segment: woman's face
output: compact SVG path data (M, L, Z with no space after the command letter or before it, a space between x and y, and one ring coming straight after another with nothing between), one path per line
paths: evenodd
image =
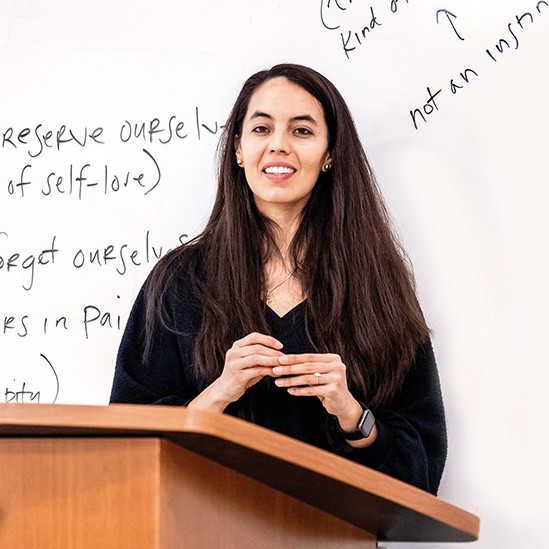
M235 139L236 155L244 168L246 178L258 208L263 214L273 218L281 214L298 215L306 204L317 181L320 171L332 161L328 149L328 130L321 104L307 91L283 77L278 77L263 83L252 95L243 123L241 135Z

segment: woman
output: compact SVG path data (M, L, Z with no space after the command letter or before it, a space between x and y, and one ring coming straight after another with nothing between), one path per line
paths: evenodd
M412 278L404 256L394 236L382 200L346 104L334 86L315 70L285 63L251 76L245 83L232 110L220 144L219 187L211 216L202 234L164 257L155 267L135 303L120 346L110 402L170 404L233 414L374 468L436 494L446 458L446 429L439 381L427 326L415 296Z

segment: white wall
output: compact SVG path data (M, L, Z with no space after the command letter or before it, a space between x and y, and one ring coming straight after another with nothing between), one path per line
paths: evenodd
M421 301L433 330L449 421L450 453L440 496L481 516L480 548L542 547L547 536L541 509L546 489L547 419L545 404L549 264L547 247L549 84L549 5L531 0L494 2L409 0L360 2L347 0L199 2L127 0L87 2L52 0L39 2L0 0L0 173L0 400L106 404L117 345L134 296L158 255L200 229L208 213L214 190L213 162L218 130L244 78L281 60L305 63L325 73L347 98L398 229L414 263ZM145 140L119 134L125 122L148 124L156 118L165 131ZM87 128L87 143L54 143L63 125L81 141ZM108 260L90 264L89 254L107 247ZM111 178L125 179L130 171L130 183L113 192ZM374 28L359 42L354 34L365 26ZM40 143L50 130L53 134L40 155ZM46 184L63 178L58 190ZM104 191L105 165L110 183ZM427 86L436 96L429 104ZM81 191L77 178L85 176Z

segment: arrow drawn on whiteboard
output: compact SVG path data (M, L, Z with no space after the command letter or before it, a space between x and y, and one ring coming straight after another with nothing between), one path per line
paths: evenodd
M44 354L40 354L40 355L47 363L53 372L54 375L56 380L56 393L52 403L55 403L57 399L59 392L60 385L59 383L59 379L55 369L50 361Z
M447 19L456 35L461 41L465 40L459 33L456 28L452 19L452 18L457 19L457 16L449 11L445 9L439 9L436 13L436 17L437 25L440 21L439 20L439 14L443 14L446 15Z

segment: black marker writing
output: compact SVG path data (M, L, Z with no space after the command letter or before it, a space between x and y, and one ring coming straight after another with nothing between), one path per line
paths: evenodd
M20 173L19 181L15 183L11 179L8 184L8 192L11 196L15 194L18 189L21 197L21 198L25 198L25 187L31 185L31 182L26 174L27 169L31 168L33 166L30 164L26 164L23 168Z
M167 128L162 126L161 122L158 118L154 118L147 122L142 122L138 123L125 120L120 129L119 136L121 141L126 143L132 140L142 140L151 143L156 141L162 144L169 144L174 138L183 139L187 138L187 134L184 130L185 124L183 121L178 121L176 116L172 115L168 121Z
M23 282L22 286L26 291L30 291L34 284L36 266L42 267L55 263L56 254L59 250L56 246L56 236L53 236L51 246L42 250L37 254L28 254L18 251L12 251L5 254L0 253L0 274L4 269L9 275L14 271L22 270L29 273L27 283Z
M61 328L62 329L66 330L68 329L67 322L67 318L68 317L62 316L58 318L56 318L53 322L54 328L57 329ZM48 333L49 317L45 317L44 319L43 326L43 333L46 334Z
M339 31L339 45L346 59L350 59L361 47L368 43L370 39L381 32L384 16L390 17L399 11L399 0L391 0L389 4L385 4L384 8L360 2L353 3L352 0L320 0L320 21L323 27L330 32ZM404 0L407 5L409 0ZM385 13L380 13L385 8ZM390 8L390 15L387 8Z
M458 90L464 87L463 83L469 83L471 75L478 76L478 74L475 70L471 69L466 69L460 73L461 82L463 82L459 84L453 79L451 79L450 84L450 90L452 94L456 94Z
M327 21L329 17L330 11L346 11L347 7L346 8L345 4L351 4L353 0L333 0L335 1L329 0L321 0L320 7L320 16L321 22L324 27L329 30L336 30L341 26L338 24L332 27Z
M226 126L219 124L215 120L213 124L207 125L201 121L201 118L199 114L199 108L195 106L195 120L198 140L202 140L202 129L206 130L209 134L213 135L217 134L219 130L223 129Z
M519 50L521 43L519 38L525 30L536 22L539 16L549 5L549 1L539 1L531 12L525 12L520 15L516 15L512 21L507 24L505 33L502 37L496 40L493 48L487 48L485 52L490 60L496 63L505 56L509 52ZM421 126L428 122L429 116L440 109L434 99L442 90L434 94L431 93L429 87L427 89L429 98L423 107L418 107L409 111L409 115L413 125L416 130ZM478 78L480 72L470 67L459 73L459 78L451 78L449 85L449 91L454 95L472 81L473 77ZM444 12L447 10L439 10L439 12Z
M374 11L373 6L370 9L370 19L362 28L354 31L348 30L346 34L340 32L343 50L347 58L350 59L350 53L363 44L368 35L378 27L379 27L383 24L378 19Z
M59 394L60 388L59 378L55 369L53 365L49 359L43 354L40 354L40 358L41 356L50 368L55 378L56 390L54 398L52 402L53 403L55 403L57 399Z
M87 127L79 130L74 128L68 127L63 123L57 130L44 129L43 124L39 123L32 129L27 127L22 129L17 132L11 127L7 128L2 135L1 148L11 147L12 148L26 148L27 153L31 158L35 158L39 156L47 149L54 149L59 150L71 144L84 148L90 143L102 145L105 141L102 141L103 127L97 127L90 131Z
M5 389L5 402L8 403L14 402L17 403L31 403L33 402L40 403L40 391L35 392L27 389L26 386L26 382L22 382L21 388L16 390L8 388ZM13 381L16 382L15 378Z
M392 13L396 13L398 10L398 4L399 0L391 0L390 7ZM406 4L408 4L408 1L410 0L405 0Z
M439 17L440 13L445 15L447 20L450 24L456 36L462 41L466 40L461 36L457 30L452 18L456 19L458 17L446 9L439 9L436 13L436 19L437 25L439 22Z
M4 398L6 403L40 403L42 391L29 389L27 381L23 381L15 388L6 387L4 393ZM39 356L43 359L43 362L50 369L53 374L55 382L55 394L51 402L52 404L56 402L60 391L60 382L56 371L52 363L42 352ZM13 379L14 384L18 384L17 380Z
M156 181L153 183L151 183L150 188L143 194L147 195L151 192L159 185L161 178L161 171L159 166L152 154L150 153L145 149L143 149L143 152L153 161L156 171Z
M11 316L6 316L0 317L0 335L5 336L12 334L16 334L19 338L23 338L28 335L28 331L27 322L29 317L25 314L17 317Z
M435 100L438 95L442 92L442 88L433 93L429 87L427 87L427 93L429 98L422 108L417 108L410 111L410 115L414 124L415 129L418 129L417 120L418 120L418 116L422 118L423 122L426 122L426 117L432 114L435 110L438 111L438 106Z
M495 51L488 48L486 52L492 61L497 62L500 55L509 50L518 50L520 46L519 36L519 32L524 30L526 24L533 24L535 21L534 15L530 12L526 12L521 15L515 15L515 21L508 22L506 36L499 39L495 44ZM536 10L538 14L541 14L542 7L547 8L549 7L549 3L546 1L539 1L536 5Z
M93 325L101 327L113 328L119 331L122 326L122 319L121 315L114 314L109 311L103 311L98 307L94 305L86 305L83 310L83 323L85 338L89 340L89 330L92 324ZM117 296L118 300L121 296Z
M130 267L138 267L145 263L154 263L160 259L163 255L170 250L164 246L155 244L148 229L140 246L131 246L127 243L117 244L117 245L110 243L106 245L89 249L80 248L72 255L72 264L74 268L81 269L86 267L97 268L114 268L117 273L122 276L127 274ZM184 234L178 237L179 244L188 236Z
M139 170L135 171L129 170L116 171L106 164L98 170L95 166L89 163L78 165L70 164L66 170L49 172L41 189L41 194L46 197L63 195L68 196L73 195L82 200L93 193L105 196L118 193L123 190L137 189L144 190L143 195L147 195L157 187L161 180L161 169L153 156L148 150L142 149L146 157L151 163L151 170L148 174Z

